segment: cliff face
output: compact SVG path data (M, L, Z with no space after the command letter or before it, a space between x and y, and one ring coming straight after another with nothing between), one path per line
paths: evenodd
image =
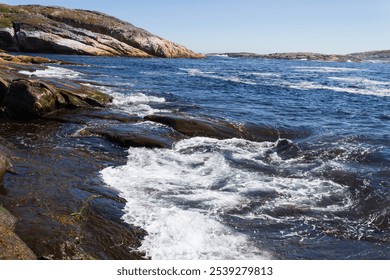
M11 51L36 52L49 53L74 54L117 56L142 57L191 58L199 58L204 57L180 45L164 39L131 24L101 13L83 10L73 10L57 7L49 7L32 5L26 6L12 6L0 4L0 49Z

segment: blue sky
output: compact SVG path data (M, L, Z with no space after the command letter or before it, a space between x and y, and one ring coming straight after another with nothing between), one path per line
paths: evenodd
M132 23L155 34L184 45L198 52L211 52L244 51L262 53L299 51L307 51L327 53L338 53L342 54L361 51L390 49L390 0L149 0L145 1L139 0L84 1L78 0L67 0L49 1L29 0L25 1L0 1L0 2L13 5L22 4L31 4L52 5L101 11Z

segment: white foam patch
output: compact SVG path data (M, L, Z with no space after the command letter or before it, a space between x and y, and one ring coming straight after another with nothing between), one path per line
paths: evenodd
M293 67L294 70L298 72L307 72L326 73L331 73L346 72L350 72L361 71L361 69L353 68L332 67L318 67L300 66L296 66L298 67Z
M125 94L113 92L112 94L114 98L114 102L113 103L118 106L138 104L149 103L163 103L166 101L165 98L148 95L141 93Z
M19 71L19 73L30 76L44 77L49 78L66 78L73 79L78 77L81 76L81 73L73 70L60 67L58 67L48 66L47 69L32 71L34 72L28 71Z
M91 85L87 83L83 85L92 86L98 89L103 92L108 94L113 97L112 105L132 115L135 115L141 117L158 113L165 112L169 114L170 110L156 109L152 107L154 104L158 104L166 102L165 97L159 97L151 95L147 95L141 92L131 93L126 94L115 91L115 89L111 87L101 86L95 85Z
M257 83L252 80L248 79L241 78L237 76L221 76L214 72L205 72L198 69L194 69L190 68L190 69L181 68L180 70L187 72L189 76L193 76L209 78L213 79L226 81L251 85L257 85Z
M314 89L329 90L337 92L344 92L354 94L367 95L371 95L383 97L390 97L390 88L386 87L373 86L372 83L367 85L363 85L363 87L356 87L351 84L351 87L337 86L331 86L320 84L313 82L299 82L297 83L293 83L287 84L288 87L296 89L305 90L310 90Z
M165 103L165 98L148 95L142 93L124 94L116 92L111 92L110 95L114 97L112 104L125 111L131 114L135 114L135 115L143 117L144 116L161 112L169 112L168 110L164 110L158 109L153 108L152 105L158 103Z
M360 84L358 85L371 86L390 86L390 82L380 81L357 77L329 77L329 79L342 82L348 83L353 85Z
M249 73L252 75L261 77L270 78L280 78L281 76L281 75L277 73L267 72L252 72L254 73Z
M312 209L326 213L343 209L351 205L344 187L331 181L307 178L296 178L270 177L258 171L261 166L273 166L282 161L272 150L276 144L270 142L256 143L240 139L219 140L200 137L179 141L172 149L158 149L130 148L127 165L111 168L106 168L101 173L105 183L118 190L127 201L124 218L129 223L144 228L148 233L140 249L154 259L255 259L270 258L271 254L242 234L224 224L222 216L233 210L241 209L251 202L251 193L256 192L277 194L268 202L253 209L256 213L279 208L294 207L301 209Z
M151 106L154 104L162 103L166 102L165 98L148 95L141 93L125 94L117 92L113 88L104 86L93 85L87 84L89 83L84 83L84 85L91 86L95 87L101 91L106 93L113 97L112 105L113 105L126 112L130 114L139 116L144 118L144 116L161 112L170 112L167 110L156 109Z

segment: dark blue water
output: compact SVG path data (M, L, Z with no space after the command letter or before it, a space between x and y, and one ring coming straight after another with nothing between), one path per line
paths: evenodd
M118 189L127 200L124 218L127 222L143 227L149 234L140 249L155 259L185 259L212 258L221 259L270 258L303 259L390 259L390 63L341 63L212 57L201 60L178 59L174 60L54 56L61 59L83 63L88 66L67 66L73 73L54 68L36 75L70 78L91 85L116 97L111 108L127 115L145 116L155 114L180 115L194 118L228 122L238 127L247 125L266 131L280 133L280 137L258 142L241 139L218 140L204 137L189 138L178 142L170 149L130 148L128 165L104 169L101 176L109 186ZM146 121L128 126L142 126L151 130L171 129L159 124Z

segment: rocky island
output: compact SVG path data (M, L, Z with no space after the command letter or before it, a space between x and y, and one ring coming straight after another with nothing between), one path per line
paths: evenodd
M330 62L351 62L374 61L376 60L381 61L390 61L390 50L384 50L382 51L374 51L354 53L344 55L334 54L325 54L309 52L291 52L281 53L261 54L246 52L239 52L217 53L211 53L207 55L211 56L215 55L220 56L225 56L235 58L251 58L274 59L299 60L329 61Z
M332 55L316 53L308 52L293 52L281 53L261 54L242 52L237 53L232 53L210 54L211 55L222 55L235 58L252 58L275 59L299 60L314 60L319 61L342 62L358 62L363 61L358 57L350 55L342 55L332 54Z

